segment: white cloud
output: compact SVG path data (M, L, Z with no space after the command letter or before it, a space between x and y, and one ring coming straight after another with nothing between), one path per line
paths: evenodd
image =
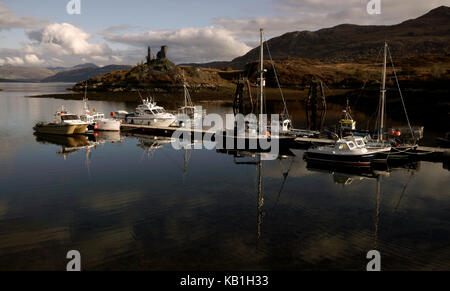
M23 59L19 57L6 57L6 63L12 65L23 65L24 63Z
M27 33L29 38L37 42L35 46L58 55L100 55L106 53L109 49L106 45L90 43L87 41L91 36L84 31L68 23L55 23L47 26L41 30L28 31Z
M185 28L174 30L151 30L144 33L122 34L111 34L105 33L104 38L109 41L142 48L142 59L145 55L145 49L149 44L153 49L155 54L162 45L168 45L169 49L169 58L177 63L182 62L206 62L216 60L228 60L246 53L251 49L249 46L242 41L237 40L228 30L212 26L203 28Z
M40 26L48 22L47 20L39 19L34 17L28 16L19 16L15 15L13 10L10 9L2 3L0 3L0 30L4 29L23 28L30 28Z
M1 58L0 59L0 66L4 64L5 64L5 60Z
M27 63L35 65L40 64L41 64L44 62L38 58L35 54L26 54L24 58Z

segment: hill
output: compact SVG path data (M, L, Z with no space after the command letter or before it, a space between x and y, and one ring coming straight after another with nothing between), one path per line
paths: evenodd
M278 37L267 40L273 59L279 60L291 58L314 59L327 62L337 62L352 61L364 59L372 59L376 57L384 41L387 39L394 57L404 56L409 57L427 54L450 54L450 7L441 6L416 19L408 20L396 25L385 26L381 25L360 25L344 24L315 31L302 31L290 32ZM258 60L259 46L246 54L231 61L228 65L234 68L243 68L245 64Z
M19 66L5 65L0 67L0 79L6 79L6 81L38 81L44 78L46 78L54 74L54 72L48 69L36 66Z
M77 82L89 79L90 78L104 75L113 71L129 69L131 68L131 66L121 65L110 65L102 67L99 67L94 64L85 64L83 65L79 65L67 70L63 70L53 75L48 77L41 80L41 82Z
M220 70L212 69L208 69L186 66L177 66L166 58L164 59L153 60L151 64L140 64L130 69L118 70L108 73L102 76L93 77L88 80L89 91L112 91L117 92L128 91L132 91L137 88L158 89L169 91L173 89L177 90L183 85L183 74L190 86L196 88L213 88L230 85L230 82L220 76ZM78 82L72 89L76 91L84 90L84 82Z

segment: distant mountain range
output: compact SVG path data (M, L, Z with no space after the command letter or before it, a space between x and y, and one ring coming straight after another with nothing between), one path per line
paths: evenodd
M104 75L113 71L122 70L126 70L131 68L131 66L123 65L110 65L102 67L99 67L94 64L86 64L82 65L79 65L67 70L63 70L53 75L48 77L41 80L41 82L78 82L89 79L95 77Z
M52 67L44 68L36 66L16 66L8 65L0 66L0 82L7 82L11 81L18 82L77 82L98 76L101 76L110 72L118 70L130 69L132 66L122 65L111 65L100 67L92 63L85 63L87 64L82 64L71 67Z
M0 78L2 82L11 81L30 81L35 82L51 76L55 74L55 72L45 68L34 66L19 66L5 65L0 67Z

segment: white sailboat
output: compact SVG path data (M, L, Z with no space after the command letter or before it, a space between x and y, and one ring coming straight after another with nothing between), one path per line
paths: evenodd
M264 74L266 71L264 68L264 48L263 44L264 34L264 29L260 28L260 58L259 62L260 66L259 71L259 116L258 120L245 120L244 124L245 128L237 128L237 124L234 129L227 129L223 135L227 138L233 138L236 140L244 140L245 143L254 140L265 140L269 139L271 140L276 139L280 142L289 142L295 139L294 135L289 134L288 128L290 128L291 121L287 119L280 121L279 130L278 132L273 132L271 127L263 117L264 115L264 89L266 82Z
M201 106L194 106L189 91L187 87L186 80L183 71L183 78L184 100L184 105L178 109L178 115L184 116L185 117L187 116L193 124L197 124L202 121L206 114L206 110L203 110Z

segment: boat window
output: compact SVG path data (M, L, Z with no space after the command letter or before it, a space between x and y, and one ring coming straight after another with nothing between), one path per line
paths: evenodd
M150 114L154 114L153 111L147 109L147 110L144 111L145 113Z
M79 117L76 115L62 115L61 118L61 120L65 121L74 120L79 120Z
M340 144L339 145L339 150L348 150L349 148L347 144L346 143L342 143Z
M356 147L354 143L352 142L348 142L348 145L350 149L352 149Z
M364 142L361 140L356 140L356 144L359 146L364 146Z

